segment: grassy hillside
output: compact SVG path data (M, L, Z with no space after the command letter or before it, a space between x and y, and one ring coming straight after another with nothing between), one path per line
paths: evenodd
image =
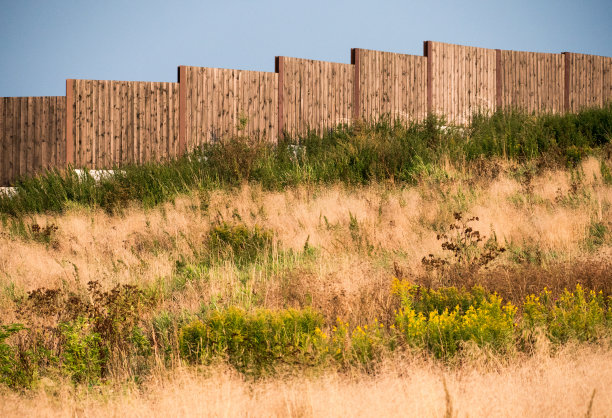
M214 144L179 161L126 168L123 175L97 182L62 172L20 182L17 197L0 199L0 395L4 405L19 403L19 408L0 412L24 414L42 407L47 414L131 414L193 412L204 403L211 413L294 415L340 415L354 404L364 411L382 410L398 415L407 401L424 414L456 412L483 416L494 405L509 414L600 414L612 409L608 393L612 383L610 352L612 321L612 184L610 148L612 108L563 117L503 114L477 119L470 129L447 127L435 119L409 128L385 123L339 129L322 138L311 136L272 147L243 139Z

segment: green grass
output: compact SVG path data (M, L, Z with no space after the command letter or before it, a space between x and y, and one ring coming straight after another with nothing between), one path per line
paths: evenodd
M16 183L17 194L12 197L0 196L0 214L18 216L26 213L59 212L75 206L101 208L111 213L119 211L130 202L139 202L146 208L174 199L177 195L198 190L233 187L245 182L259 183L264 189L275 190L302 184L317 184L340 183L356 185L391 179L397 182L414 183L424 176L445 177L445 172L439 168L446 159L458 165L480 161L484 158L505 158L523 163L540 158L552 163L573 166L584 156L610 143L612 132L612 105L602 109L588 109L577 114L533 116L518 112L499 112L489 116L475 115L471 126L467 128L448 129L443 118L430 117L425 121L407 126L382 119L376 123L367 125L340 126L321 136L311 133L302 137L286 139L275 146L246 138L235 138L208 145L181 158L165 162L123 167L117 176L97 182L92 177L80 178L71 170L63 171L55 170L34 178L23 178Z

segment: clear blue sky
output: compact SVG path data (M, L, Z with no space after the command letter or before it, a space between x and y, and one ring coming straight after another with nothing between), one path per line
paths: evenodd
M176 81L177 65L184 65L274 71L274 56L281 55L350 63L350 48L355 47L422 55L422 41L431 40L491 48L552 52L570 51L612 56L612 0L556 1L523 0L498 2L494 0L431 1L333 1L308 0L299 2L272 0L246 1L224 0L215 1L101 0L92 1L58 0L54 1L0 0L0 96L28 96L65 95L65 78L159 81Z

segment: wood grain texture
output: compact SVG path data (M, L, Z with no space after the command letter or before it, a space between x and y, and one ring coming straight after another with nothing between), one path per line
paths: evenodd
M359 85L358 98L360 112L359 117L367 121L375 121L382 117L387 117L392 121L399 120L405 123L423 120L427 114L427 57L370 50L358 49L359 61L355 70L358 76L354 83Z
M103 80L74 80L74 109L73 134L75 146L75 165L94 169L118 166L129 163L139 163L175 157L178 151L178 101L173 99L178 96L178 83L109 81Z
M568 111L575 112L588 107L601 107L610 102L610 82L609 75L612 58L592 55L573 53L566 53L566 71L569 70L568 93Z
M559 113L564 111L563 101L564 95L563 83L565 78L563 56L559 54L539 53L503 50L499 51L499 80L500 84L498 100L502 109L516 109L530 113Z
M20 177L26 175L34 175L53 168L65 166L66 156L65 126L66 122L66 97L8 97L0 98L0 185L4 186L12 184Z
M354 66L350 64L345 64L286 57L282 57L283 61L282 71L283 87L278 95L282 95L283 107L284 130L291 136L306 135L310 129L320 134L341 124L352 124L353 116L354 82Z
M434 42L429 42L428 53L428 58L431 69L431 111L436 114L445 116L449 122L460 124L468 123L473 113L478 112L488 113L495 110L496 102L496 53L494 49L489 49Z
M185 81L185 134L187 150L192 150L203 144L217 141L223 138L242 136L276 142L278 135L278 74L274 73L197 67L184 67Z

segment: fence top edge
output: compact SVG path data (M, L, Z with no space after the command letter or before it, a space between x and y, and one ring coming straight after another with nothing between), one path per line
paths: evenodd
M362 48L353 48L360 51L371 52L383 53L386 54L403 56L419 58L424 59L426 59L426 57L422 55L410 54L395 52L379 50Z
M0 96L0 99L46 99L44 98L58 99L65 98L65 96Z
M328 61L312 59L295 57L285 56L278 56L284 59L288 59L292 60L303 61L311 63L326 63L342 65L351 66L354 64L343 62Z
M134 83L163 84L173 85L172 84L178 85L179 83L178 82L158 81L154 81L132 80L117 80L95 79L66 79L69 80L83 82L100 82L123 83Z
M233 69L229 68L213 67L191 66L183 65L178 67L182 67L186 69L205 69L218 70L231 71L246 72L251 73L268 74L270 75L277 74L273 71L265 71L249 70Z

